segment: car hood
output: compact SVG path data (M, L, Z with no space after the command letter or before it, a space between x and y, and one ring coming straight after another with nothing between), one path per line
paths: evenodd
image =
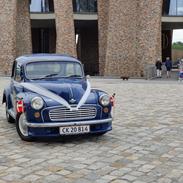
M51 80L41 81L37 81L31 82L31 84L35 84L44 88L61 97L66 100L69 104L78 104L85 92L87 88L87 81L84 79L60 79L59 81L59 79L55 81Z

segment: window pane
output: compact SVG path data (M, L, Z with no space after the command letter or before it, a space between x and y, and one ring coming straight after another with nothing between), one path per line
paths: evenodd
M95 0L89 0L88 3L88 9L92 12L94 12L95 8Z
M30 9L31 12L42 12L42 0L31 0Z
M52 12L54 11L53 8L54 10L53 5L53 0L31 0L30 8L30 12Z
M164 0L163 9L163 13L164 15L175 16L182 16L183 14L183 0Z
M183 15L183 0L177 0L177 15Z
M176 15L177 13L177 0L171 0L170 3L169 15Z
M85 0L80 0L80 11L83 12L87 12L87 1Z
M19 82L20 80L21 82L21 69L20 65L18 65L16 66L15 75L15 80Z
M97 0L73 0L73 6L74 12L97 12Z

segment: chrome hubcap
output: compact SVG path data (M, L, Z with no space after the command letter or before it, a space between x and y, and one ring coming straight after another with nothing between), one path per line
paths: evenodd
M26 124L26 118L24 113L22 114L21 115L19 119L19 127L20 131L24 136L28 136L28 128Z

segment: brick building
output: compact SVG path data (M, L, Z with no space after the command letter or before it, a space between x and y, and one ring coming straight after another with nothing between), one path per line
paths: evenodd
M87 74L96 75L102 75L117 76L126 75L138 77L143 77L147 68L152 66L158 57L162 57L163 59L167 56L171 56L171 48L172 30L176 28L183 28L183 0L89 0L0 0L0 74L9 74L12 62L18 55L33 53L66 53L78 57L84 65Z

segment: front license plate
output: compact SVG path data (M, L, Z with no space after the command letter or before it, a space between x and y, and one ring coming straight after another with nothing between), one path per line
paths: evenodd
M60 127L60 134L63 135L69 135L80 134L89 133L90 131L90 126L88 125L84 126L72 126L64 127Z

